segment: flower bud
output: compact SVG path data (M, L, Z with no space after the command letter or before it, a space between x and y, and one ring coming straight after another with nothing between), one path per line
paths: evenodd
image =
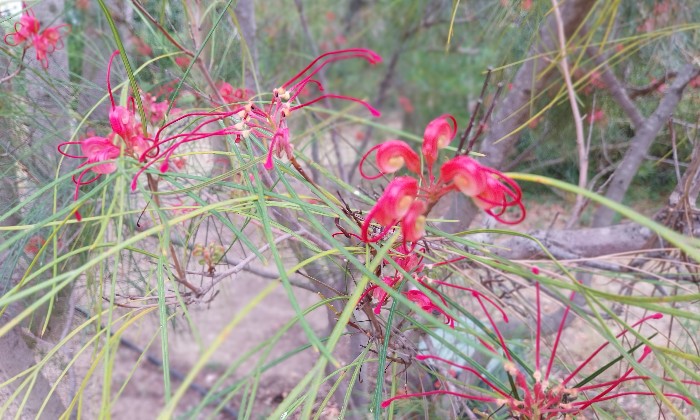
M420 161L419 157L410 147L407 143L399 140L390 140L379 146L376 154L377 164L382 173L387 174L393 173L397 171L405 165L411 171L415 173L420 173Z
M430 122L426 127L424 133L424 137L422 151L428 165L431 165L437 160L439 149L445 148L455 136L457 128L457 123L453 116L445 114Z
M115 133L121 136L122 138L127 139L131 131L134 122L133 115L128 109L122 106L115 106L110 110L109 114L109 118L112 129Z
M425 202L421 200L415 200L412 204L409 210L402 221L402 229L405 242L415 242L422 238L425 234L425 228L426 218L424 214L427 209Z
M441 168L441 180L446 183L452 182L454 186L464 194L471 197L479 195L486 189L488 176L484 173L483 168L480 164L473 159L467 156L457 156L444 164Z

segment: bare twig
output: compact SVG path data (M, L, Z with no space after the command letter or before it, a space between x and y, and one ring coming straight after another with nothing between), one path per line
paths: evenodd
M210 290L223 280L228 277L236 274L243 270L248 265L258 258L255 254L252 254L247 257L241 261L234 267L223 272L219 274L213 278L211 284L207 288L203 290L203 294L207 293ZM294 236L291 234L285 234L276 238L273 242L274 246L275 245ZM264 252L270 248L273 244L266 244L258 249L258 253Z
M601 70L601 78L611 96L620 107L631 120L635 129L641 126L645 119L630 97L622 84L615 75L613 71L608 64L604 55L598 54L598 50L590 47L587 51Z
M588 171L589 162L588 155L583 127L583 123L576 99L576 94L573 85L569 68L566 45L566 38L563 21L557 0L551 0L554 12L561 56L560 65L567 91L574 119L577 149L579 160L579 177L578 184L580 188L585 189L587 185ZM571 220L575 220L585 205L585 200L583 195L579 194L577 196Z

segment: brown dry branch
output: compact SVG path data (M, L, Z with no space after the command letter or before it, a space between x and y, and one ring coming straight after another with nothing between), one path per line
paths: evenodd
M594 61L601 70L600 74L602 81L606 84L606 89L612 98L631 120L635 129L641 127L644 122L644 117L635 105L627 91L608 64L607 57L605 54L600 54L599 50L591 47L587 51L588 55L592 57Z
M637 130L625 155L613 174L605 197L616 202L621 202L646 155L651 145L676 108L682 97L683 92L687 84L700 73L700 69L694 64L688 64L679 71L677 77L669 87L655 110ZM606 207L600 207L595 214L593 221L593 226L598 227L610 225L614 217L614 211Z
M535 57L524 62L513 79L511 90L504 96L494 112L490 126L491 128L483 140L479 152L485 155L483 163L496 169L502 169L507 162L519 138L519 130L530 118L530 105L533 97L548 86L556 70L548 58L548 53L559 50L555 16L551 14L541 26L539 33L539 41L531 47L527 57ZM560 8L565 38L570 39L572 35L581 29L586 17L592 10L595 0L568 0ZM459 214L448 214L448 218L461 220L453 229L460 230L466 229L478 213L478 209L470 201L455 195L456 203L452 203L451 210L459 209Z

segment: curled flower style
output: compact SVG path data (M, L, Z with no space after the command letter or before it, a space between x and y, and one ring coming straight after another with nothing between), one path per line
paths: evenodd
M509 224L517 224L525 218L526 212L522 200L522 191L515 182L497 170L479 164L475 159L462 155L457 155L440 166L438 179L434 175L440 149L444 149L455 138L457 131L457 122L453 116L445 114L429 122L424 132L421 152L424 165L421 165L421 157L406 143L400 140L390 140L371 148L360 160L359 169L361 175L366 179L373 180L385 175L399 172L404 167L412 174L407 178L413 178L420 186L414 198L416 203L408 216L390 220L382 220L381 216L387 203L383 198L387 191L382 196L370 212L363 225L361 237L364 242L373 242L380 239L385 235L380 235L371 239L368 235L370 224L376 222L384 228L383 233L396 224L401 223L404 242L417 242L424 234L424 227L427 214L443 196L453 191L459 191L473 199L477 206L502 223ZM377 175L369 175L365 167L370 156L375 156L374 162L379 171ZM517 208L518 215L514 218L505 215L512 208Z
M497 171L492 171L492 176L487 178L486 187L482 192L473 198L476 205L490 215L505 224L517 224L524 220L526 213L522 200L522 192L519 186L513 181ZM510 207L515 207L519 208L519 217L511 220L502 217Z
M615 390L623 384L635 381L643 382L651 377L634 375L634 367L626 368L618 378L595 384L589 384L600 372L594 373L592 377L583 378L574 385L569 385L577 376L611 341L606 342L600 346L574 370L557 384L551 378L553 362L570 307L565 309L552 349L550 359L543 373L540 366L541 318L540 285L535 282L536 289L537 323L535 350L535 372L527 376L517 364L491 315L481 300L486 299L505 316L503 310L494 303L472 289L456 287L465 290L469 290L478 300L496 336L500 351L479 337L479 341L491 352L498 353L502 351L506 359L502 369L515 380L510 387L494 383L482 375L473 367L462 365L434 355L419 355L415 358L422 361L429 360L434 361L469 372L486 385L489 395L461 392L457 390L441 389L417 393L397 395L382 402L382 407L387 408L393 401L435 395L449 395L471 401L485 402L505 406L511 416L524 419L550 419L580 415L587 409L597 403L630 395L657 395L653 392L641 391L618 392ZM616 335L616 340L634 328L648 321L659 319L663 316L658 313L644 317ZM640 353L635 359L637 363L641 363L653 353L650 347L644 345ZM683 395L667 392L660 392L664 397L680 400L687 404L692 404L691 400ZM682 384L700 385L698 381L680 380ZM426 301L425 307L435 310ZM662 378L671 383L672 379ZM415 298L422 303L423 298ZM449 285L443 282L437 283Z

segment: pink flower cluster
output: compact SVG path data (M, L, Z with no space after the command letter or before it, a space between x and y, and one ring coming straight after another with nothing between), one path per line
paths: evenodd
M224 99L228 104L235 103L243 103L248 102L254 93L250 90L246 88L235 88L230 84L226 82L220 82L217 87L218 92L222 99Z
M426 250L422 249L418 250L414 247L409 248L404 244L399 244L390 252L389 257L404 271L410 275L410 279L427 289L431 293L427 294L418 288L411 289L403 293L405 297L429 314L442 316L449 327L454 328L455 320L443 309L435 303L437 297L444 307L449 308L449 304L441 292L437 290L438 285L470 292L485 310L484 301L501 310L495 302L475 289L460 286L444 281L431 278L423 273L424 266L422 253ZM378 285L372 285L365 290L358 301L360 306L364 304L363 300L369 295L375 303L374 311L377 315L390 298L389 294ZM394 275L382 275L382 281L391 288L396 289L400 287L405 275L400 271L396 269ZM456 259L433 264L432 267L449 264L464 258L460 257ZM382 267L390 266L389 260L384 260ZM502 310L503 318L508 319Z
M114 160L121 156L123 146L125 155L138 158L152 151L153 141L144 135L142 123L137 116L135 111L134 98L129 98L130 107L118 106L114 99L110 81L111 68L114 58L120 53L116 50L110 58L107 71L107 84L111 105L109 116L109 120L112 131L105 137L93 136L77 141L67 141L58 145L58 152L67 157L86 160L79 167L89 166L76 176L73 176L73 181L76 185L74 199L78 198L80 187L95 182L103 175L114 172L117 167ZM146 94L144 98L144 107L148 118L153 122L158 121L165 117L165 112L169 106L168 101L157 102L153 96ZM72 154L66 151L66 147L72 145L80 145L81 155ZM85 176L91 171L96 175L85 181ZM80 219L80 214L76 213L77 218Z
M522 199L521 189L515 182L497 170L484 166L468 156L459 155L442 164L437 179L434 174L439 150L446 148L456 135L457 125L455 118L450 115L443 115L428 123L424 133L422 147L422 159L406 142L399 140L389 140L372 148L365 154L360 162L360 172L365 179L376 179L385 175L395 173L404 167L414 175L395 177L387 186L382 195L366 217L361 230L361 239L366 242L374 242L382 240L400 221L404 242L415 242L424 236L426 216L439 199L450 192L456 190L472 198L476 205L501 222L508 224L516 224L522 221L526 214ZM378 175L368 175L364 169L365 162L374 151ZM519 215L514 219L506 219L504 216L507 210L514 207L519 209ZM374 222L382 226L382 230L374 236L369 235ZM427 175L423 174L427 167Z
M269 143L264 167L269 170L273 168L273 156L294 158L287 118L292 112L326 99L339 99L359 103L377 117L380 112L361 99L338 94L322 93L311 99L301 99L301 95L307 95L312 86L321 93L325 89L315 77L319 71L329 64L343 60L361 58L372 64L381 62L381 57L373 51L365 49L346 49L322 54L289 80L273 91L269 103L259 105L249 100L253 93L245 89L235 89L225 82L218 85L219 93L230 102L244 102L225 112L193 112L182 115L161 126L151 138L144 132L142 124L156 123L164 119L170 104L166 101L157 102L154 96L144 93L142 97L147 122L141 122L135 112L134 99L130 98L129 107L117 105L114 100L109 78L113 60L119 52L115 51L109 60L107 82L111 103L109 119L113 131L106 137L92 136L82 140L61 143L58 147L59 152L67 157L86 160L78 167L88 166L79 175L72 177L76 187L74 196L77 200L80 187L94 182L102 175L114 172L117 168L114 160L120 156L123 147L125 155L133 157L144 164L133 178L131 185L132 190L136 189L138 177L151 166L158 163L161 172L168 171L173 153L183 144L217 136L235 136L235 141L239 142L252 133ZM194 119L201 120L190 130L167 136L163 134L175 124ZM71 154L65 150L68 145L80 145L81 154ZM225 128L210 129L210 124L224 122ZM96 175L88 180L83 179L90 170ZM179 165L182 161L177 159L174 164ZM171 113L179 110L172 108Z
M40 22L29 9L26 9L14 27L15 31L4 36L4 41L7 45L14 46L24 45L24 53L32 47L34 47L36 54L36 59L41 63L44 68L48 68L48 55L58 49L62 48L63 44L61 30L65 28L69 30L70 26L65 24L49 27L40 32Z
M234 136L236 143L251 134L269 142L267 156L263 167L269 170L273 168L273 156L281 157L285 154L289 160L293 159L293 149L287 119L292 112L326 99L339 99L359 103L377 117L381 113L361 99L337 94L321 94L309 100L301 100L300 96L307 86L315 86L318 91L323 92L324 88L320 82L314 78L322 68L333 62L356 58L361 58L373 64L381 62L381 57L373 51L365 49L347 49L322 54L289 80L273 91L269 104L259 105L250 101L225 112L199 112L189 113L171 121L159 129L149 150L143 153L139 160L145 164L132 180L132 191L136 188L137 177L152 165L159 161L161 173L167 171L170 159L175 150L184 144L216 136ZM203 117L203 121L196 125L193 130L172 136L161 138L162 133L173 124L192 117ZM234 95L229 99L236 99L244 97L250 93L244 90L238 92L220 83L220 93ZM220 122L229 123L226 127L213 130L204 130L209 124ZM154 150L156 155L150 155ZM146 158L152 159L146 163Z
M526 375L518 366L497 325L481 300L483 296L475 294L497 338L497 342L505 358L504 369L515 381L511 387L496 385L473 367L461 365L434 355L417 355L417 360L433 360L464 370L476 376L488 388L490 395L464 393L457 390L441 389L410 394L397 395L384 401L381 406L387 408L393 401L433 395L449 395L468 400L489 403L499 406L505 406L513 418L530 419L549 419L576 416L594 404L630 395L657 395L653 392L645 391L616 391L621 385L635 381L642 382L651 378L644 376L634 375L632 367L626 369L617 379L586 385L593 377L584 378L573 385L570 385L579 374L610 342L606 342L600 346L561 381L555 385L550 379L557 350L570 308L567 306L559 326L549 361L543 374L540 367L541 319L540 286L536 282L537 323L535 349L535 372L531 375ZM643 318L618 334L615 338L620 338L630 330L649 320L662 318L661 314L657 313ZM678 399L688 404L693 404L687 396L663 391L663 397ZM643 362L653 351L645 345L636 360L637 364ZM495 354L500 355L500 351L486 341L479 339L483 346ZM680 380L683 384L700 385L697 381ZM509 322L503 310L496 306L503 316L505 322ZM670 378L663 379L672 382Z

